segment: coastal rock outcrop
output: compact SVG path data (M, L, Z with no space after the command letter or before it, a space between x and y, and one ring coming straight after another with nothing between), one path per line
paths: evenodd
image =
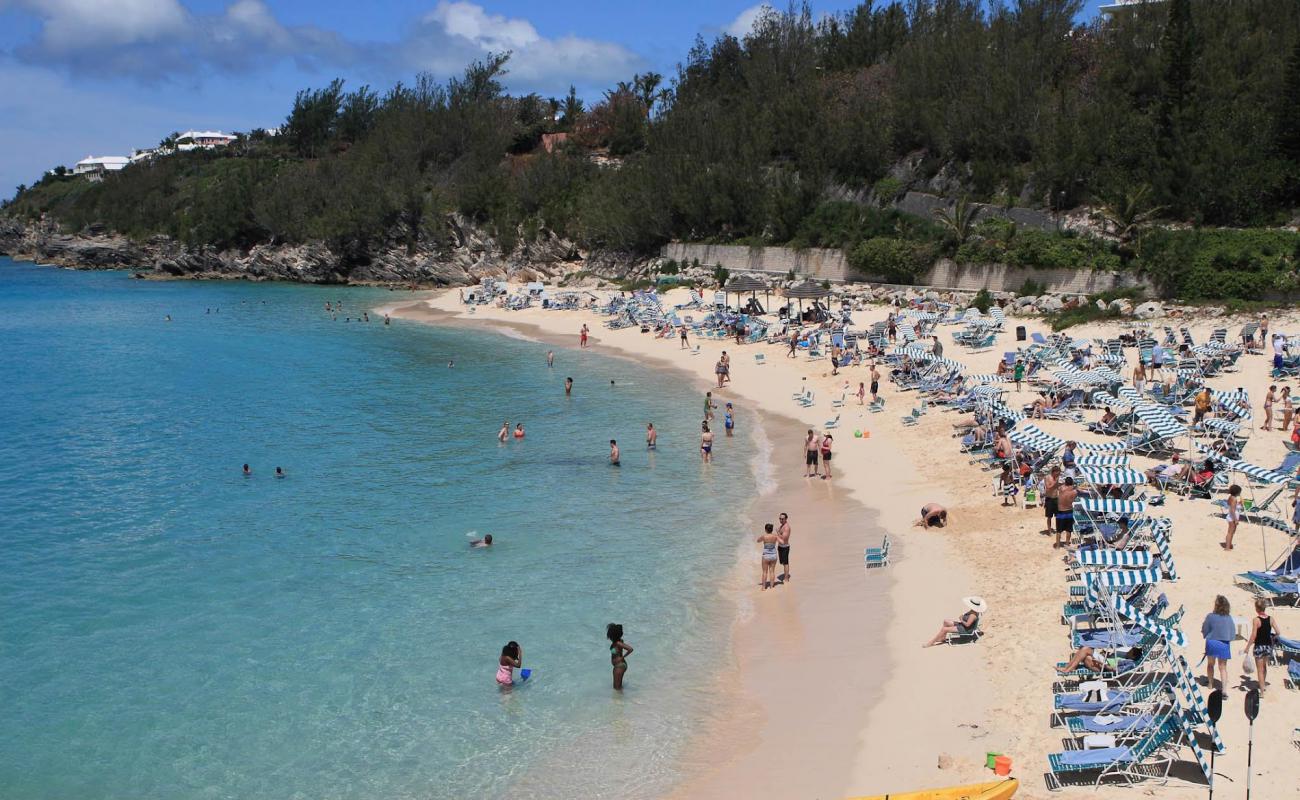
M582 272L611 283L648 275L650 259L624 252L582 252L574 243L549 231L516 231L515 243L506 249L499 240L458 214L446 215L438 236L421 235L399 226L381 241L335 246L323 242L258 244L247 250L188 246L168 236L156 235L140 242L95 226L73 233L63 232L53 220L27 221L0 216L0 254L78 269L134 269L139 277L172 278L274 280L310 283L436 286L473 285L485 277L524 280L555 279Z

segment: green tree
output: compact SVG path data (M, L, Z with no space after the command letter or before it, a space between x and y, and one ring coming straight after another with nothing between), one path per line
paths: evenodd
M1168 20L1160 44L1162 68L1160 95L1157 112L1157 145L1162 167L1161 182L1164 196L1172 207L1180 211L1188 209L1187 192L1191 185L1192 135L1196 126L1196 65L1199 47L1197 33L1193 23L1191 0L1168 0Z
M968 197L964 195L957 199L951 208L946 207L933 209L932 213L938 222L955 241L959 245L964 244L970 237L973 231L978 208L970 202Z
M1289 174L1288 194L1292 202L1300 201L1300 36L1298 36L1286 65L1282 88L1277 104L1275 131L1275 144L1277 152L1287 163Z
M560 125L563 130L571 132L585 114L583 102L577 97L575 87L571 85L568 93L560 105Z
M324 154L327 147L336 134L343 84L342 79L334 79L326 88L314 90L305 89L297 92L292 109L286 120L282 134L296 153L303 158L317 158Z
M1095 214L1120 240L1121 251L1128 253L1134 241L1138 242L1136 255L1141 255L1141 236L1143 228L1156 218L1162 208L1153 204L1153 191L1151 185L1143 184L1124 191L1118 192L1104 199Z

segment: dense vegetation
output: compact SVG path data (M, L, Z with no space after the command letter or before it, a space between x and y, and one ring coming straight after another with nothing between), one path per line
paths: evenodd
M48 212L70 228L97 222L138 237L163 232L196 246L245 247L257 242L321 240L359 258L378 239L446 240L445 212L456 211L493 230L506 247L545 228L590 246L648 252L671 238L844 247L854 265L904 281L939 255L1020 265L1148 268L1168 290L1206 298L1294 285L1296 236L1279 232L1171 231L1152 227L1168 220L1197 226L1265 226L1285 223L1300 200L1300 4L1292 0L1167 0L1080 25L1081 0L908 0L873 3L815 22L806 7L764 17L749 36L698 40L671 82L651 72L617 85L596 102L507 95L501 85L509 57L493 57L445 84L425 75L380 95L366 87L348 92L340 82L298 94L280 137L254 132L223 152L178 154L131 167L99 185L51 175L7 204L9 213L32 216ZM863 204L885 204L906 189L925 186L968 199L1062 210L1087 203L1100 209L1114 242L1029 230L996 221L978 222L960 207L934 219L919 219ZM553 152L538 146L544 133L569 134Z

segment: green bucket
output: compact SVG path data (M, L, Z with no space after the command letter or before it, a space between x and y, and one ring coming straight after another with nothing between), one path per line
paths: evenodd
M986 768L991 770L995 768L995 759L1003 754L999 752L990 751L986 753Z

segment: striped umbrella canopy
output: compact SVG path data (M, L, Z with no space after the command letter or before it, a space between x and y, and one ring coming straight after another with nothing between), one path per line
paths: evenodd
M1161 557L1160 561L1162 569L1170 581L1176 581L1178 578L1173 559L1168 529L1164 527L1153 526L1153 537Z
M1001 376L994 374L979 374L977 375L970 375L966 376L968 381L984 384L1001 383L1007 382L1006 376Z
M1086 350L1092 346L1090 341L1083 339L1075 339L1070 342L1069 348L1073 350Z
M1135 388L1125 385L1118 386L1118 395L1126 401L1132 407L1145 402L1143 397Z
M1076 458L1076 465L1081 468L1097 467L1110 468L1126 468L1129 464L1129 455L1093 455L1083 455Z
M1095 405L1130 407L1131 404L1127 402L1124 398L1111 395L1109 392L1099 389L1093 391L1090 396L1092 401Z
M1080 442L1079 447L1084 450L1094 453L1120 453L1127 450L1128 446L1126 442L1122 441L1111 441L1102 443L1088 443Z
M1106 549L1081 550L1078 554L1079 564L1083 566L1132 567L1142 568L1151 566L1154 560L1150 552L1144 551L1137 551Z
M1222 463L1232 470L1240 472L1259 482L1271 484L1288 484L1297 478L1243 461L1234 459L1219 459Z
M1097 485L1124 486L1137 486L1147 484L1147 479L1144 473L1133 469L1113 468L1089 467L1078 470L1081 477L1090 484Z
M1095 384L1084 372L1060 370L1053 373L1057 380L1062 383L1073 388L1086 388Z
M902 355L910 357L916 360L928 360L934 356L931 352L915 346L896 346L892 352L895 355Z
M991 397L999 396L1003 390L997 386L979 384L981 385L972 386L970 390L973 394Z
M902 312L902 316L916 320L921 322L934 321L941 319L941 315L933 312L921 311L908 309Z
M1133 517L1143 514L1145 510L1145 503L1139 501L1108 498L1089 498L1076 498L1074 509L1093 514L1104 514L1121 515Z
M960 373L964 371L964 365L954 360L943 357L936 357L930 356L942 366L953 372Z
M1211 418L1202 420L1202 424L1205 429L1222 434L1231 435L1237 433L1240 428L1240 423L1229 420L1217 418Z
M1098 360L1106 364L1117 365L1122 365L1126 363L1126 358L1121 354L1111 354L1107 353L1098 357Z
M1160 570L1153 567L1145 569L1131 569L1109 570L1085 573L1084 577L1085 583L1090 589L1094 590L1099 587L1110 588L1129 588L1144 584L1152 584L1159 583L1161 579Z
M1108 367L1103 366L1099 366L1090 371L1092 375L1099 377L1109 383L1122 383L1123 379L1118 373Z
M1184 656L1178 653L1172 660L1172 671L1177 682L1183 691L1183 696L1192 713L1190 715L1206 726L1217 751L1224 752L1226 747L1219 734L1216 724L1210 715L1199 687Z
M1231 391L1212 390L1211 394L1214 401L1220 405L1246 419L1251 419L1250 400L1248 392L1242 389Z
M1175 419L1162 407L1152 404L1143 404L1135 408L1135 415L1154 433L1162 438L1175 438L1187 435L1187 429Z
M1187 643L1186 638L1178 626L1167 626L1135 608L1122 597L1117 594L1111 594L1109 600L1111 607L1139 627L1151 633L1163 636L1173 644L1179 647L1186 647Z
M1031 424L1025 423L1010 431L1008 435L1012 442L1020 447L1042 452L1054 451L1064 446L1064 440L1046 433Z

